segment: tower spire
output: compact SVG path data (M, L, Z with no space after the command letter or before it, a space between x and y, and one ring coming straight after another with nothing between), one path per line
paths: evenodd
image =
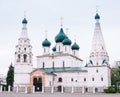
M24 20L23 18L22 23L23 25L22 30L20 38L28 38L27 30L27 26L26 28L28 22L26 18L26 12L24 12Z
M107 63L105 64L108 65L109 59L105 46L105 45L102 33L99 21L100 17L98 13L96 13L95 18L96 21L95 26L93 39L92 43L92 47L90 55L90 63L93 63L91 65L97 66L100 65L98 66L103 65L103 63Z

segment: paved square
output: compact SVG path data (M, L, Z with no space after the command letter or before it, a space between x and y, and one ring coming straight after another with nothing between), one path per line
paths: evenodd
M18 94L14 93L16 94L12 93L2 93L1 92L0 97L120 97L120 94L76 94L78 93L74 94L62 94L58 93L52 94L48 93L42 94L37 93L33 94L26 94L20 93L22 94Z

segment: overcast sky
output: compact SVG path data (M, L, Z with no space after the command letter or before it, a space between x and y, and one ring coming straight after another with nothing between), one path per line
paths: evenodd
M28 25L27 26L28 30L28 34L31 41L31 45L34 46L32 50L34 55L33 57L34 65L36 65L36 56L42 54L41 50L42 48L41 44L42 42L45 38L46 34L46 29L47 31L47 36L48 40L52 42L51 48L55 45L54 37L59 33L60 27L60 17L63 17L63 28L66 33L66 28L70 29L67 31L68 35L68 36L72 41L73 44L75 37L73 36L76 36L76 42L79 44L80 48L80 58L84 60L88 59L90 53L95 23L94 17L96 13L96 6L98 6L99 13L101 17L100 21L103 35L107 51L109 55L111 64L115 61L120 59L120 6L120 0L0 0L0 52L0 74L4 74L5 75L11 62L14 64L14 58L15 46L16 46L18 42L18 38L20 37L22 27L22 23L21 22L24 16L24 11L26 11L26 17L28 21Z

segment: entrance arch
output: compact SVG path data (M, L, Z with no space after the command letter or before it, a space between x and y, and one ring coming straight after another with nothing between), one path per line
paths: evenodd
M35 92L41 92L42 90L42 78L41 77L39 78L33 78L33 84L35 87Z
M62 86L58 86L58 92L61 92L62 90Z

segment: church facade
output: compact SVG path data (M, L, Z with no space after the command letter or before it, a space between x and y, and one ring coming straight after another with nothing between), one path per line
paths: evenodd
M83 61L79 56L79 51L80 47L79 46L75 41L72 45L72 41L69 38L64 32L63 28L61 27L59 32L56 36L55 39L56 45L52 49L52 54L50 51L51 42L46 38L42 43L43 49L43 54L37 56L37 68L33 68L32 58L33 56L32 51L32 47L30 43L30 40L27 35L27 21L25 17L22 22L23 26L20 38L18 40L18 45L16 45L15 60L14 82L14 88L15 90L18 86L20 91L25 87L27 87L27 91L29 88L29 92L41 92L45 91L64 92L73 91L80 92L103 92L104 88L110 86L111 84L111 69L109 63L109 57L106 50L103 37L101 30L100 23L99 24L100 17L98 13L96 13L95 18L96 21L92 45L91 53L90 54L89 61L84 67L83 65Z

